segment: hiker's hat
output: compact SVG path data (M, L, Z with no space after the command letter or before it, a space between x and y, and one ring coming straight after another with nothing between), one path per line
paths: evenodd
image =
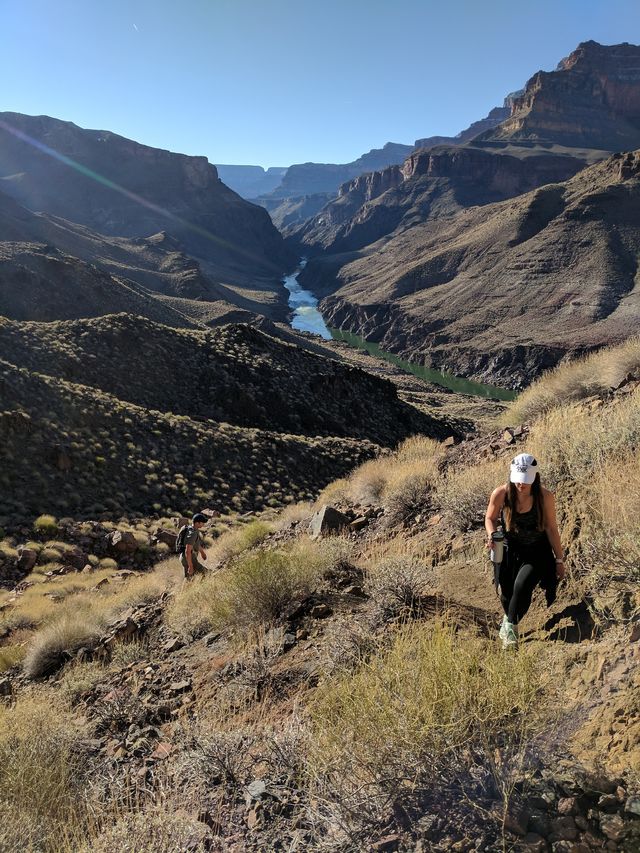
M536 476L539 471L537 460L531 454L523 453L518 455L512 460L510 468L510 482L514 483L533 484Z
M205 514L201 513L197 513L192 516L192 524L194 524L198 522L202 522L206 523L209 519L208 518Z

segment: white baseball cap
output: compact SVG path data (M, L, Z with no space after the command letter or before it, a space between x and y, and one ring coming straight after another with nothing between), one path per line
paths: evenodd
M515 483L531 484L534 482L536 475L539 471L537 460L531 454L523 453L518 455L512 460L510 468L510 482Z

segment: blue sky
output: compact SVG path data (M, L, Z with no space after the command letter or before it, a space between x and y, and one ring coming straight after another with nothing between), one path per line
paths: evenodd
M510 0L442 0L180 0L0 0L2 110L49 115L91 128L107 129L150 145L208 157L211 162L280 165L302 162L347 162L388 141L411 143L417 138L435 134L453 134L484 115L540 68L550 70L582 40L640 43L640 3L636 0Z

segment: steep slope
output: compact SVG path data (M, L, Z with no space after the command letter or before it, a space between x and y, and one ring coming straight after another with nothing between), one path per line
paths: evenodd
M81 272L89 263L107 275L129 283L135 291L137 283L161 301L168 301L169 307L198 323L212 324L250 319L257 314L266 314L283 320L286 310L281 289L243 290L219 283L203 273L201 264L186 254L178 240L165 231L146 237L128 238L104 235L77 223L44 213L32 213L0 190L0 236L4 241L20 243L21 264L36 263L36 258L27 258L31 250L26 244L40 244L32 249L39 255L44 250L68 256L65 290L68 294L78 291L76 310L70 313L55 314L55 300L48 296L49 312L46 316L39 312L35 297L30 300L28 293L16 294L24 306L19 316L13 314L11 297L9 259L16 249L0 241L5 257L4 314L25 319L57 319L108 314L126 307L105 292L101 302L96 296L89 310L83 291L83 277ZM151 316L147 310L139 309L133 313ZM166 306L154 308L166 312Z
M11 527L43 512L90 517L104 514L116 518L123 512L195 511L207 505L222 511L246 511L313 495L322 483L349 470L356 460L374 456L377 447L361 439L313 438L236 427L214 421L202 425L190 419L136 406L91 387L70 383L0 361L2 409L0 427L4 456L0 480L2 494L2 523Z
M278 278L291 262L290 254L264 211L240 198L220 181L215 168L203 157L191 157L145 146L106 131L84 130L73 124L44 116L34 117L13 113L1 113L0 118L0 180L3 191L31 210L42 211L86 226L105 235L123 237L146 237L164 230L179 241L182 250L198 259L205 274L218 282L255 287L256 280L266 289L278 290Z
M338 290L322 300L321 307L329 325L345 328L376 341L384 347L437 367L518 387L569 353L621 340L640 331L640 296L637 261L640 244L640 151L612 157L579 173L567 182L546 186L504 202L463 210L453 217L426 220L371 246L337 272Z
M399 400L394 385L363 371L311 353L276 339L246 325L228 325L205 332L177 331L137 317L119 315L90 320L47 324L31 323L19 324L0 319L0 350L7 361L41 374L96 388L119 399L151 410L285 433L358 438L389 446L417 431L444 437L450 429Z

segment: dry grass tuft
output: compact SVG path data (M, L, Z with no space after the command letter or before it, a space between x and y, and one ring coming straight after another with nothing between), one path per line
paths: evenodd
M561 365L545 374L525 390L506 411L501 419L506 423L512 424L532 420L554 409L602 392L617 386L629 374L640 375L640 338L634 338L620 345L602 349L597 352Z

